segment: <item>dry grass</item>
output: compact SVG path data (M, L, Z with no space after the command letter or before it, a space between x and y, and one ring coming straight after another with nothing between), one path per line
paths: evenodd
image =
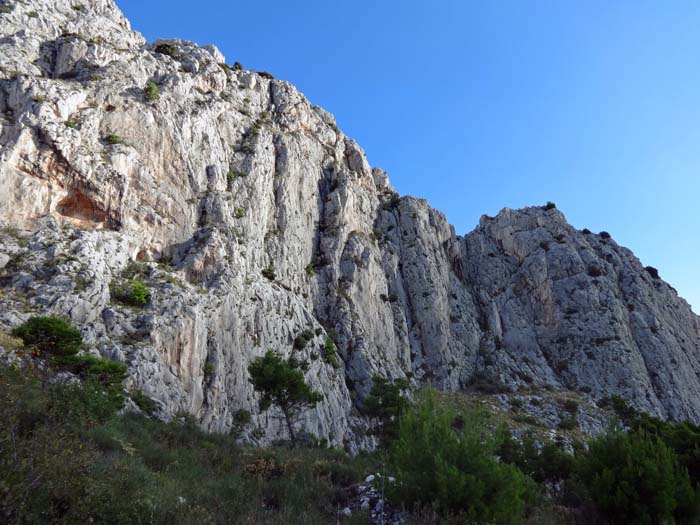
M15 350L23 348L24 344L22 340L18 338L14 337L9 334L0 331L0 347L9 350Z

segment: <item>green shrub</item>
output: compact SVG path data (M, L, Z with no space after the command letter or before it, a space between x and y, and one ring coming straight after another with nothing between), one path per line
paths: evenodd
M147 83L146 87L144 89L144 96L147 101L154 101L160 99L159 87L152 81Z
M105 138L105 141L109 143L111 145L117 145L124 144L124 140L119 136L113 133L109 133Z
M70 128L72 129L76 129L78 124L77 123L76 121L70 120L66 120L64 123L65 126Z
M674 519L684 522L698 518L700 500L690 481L687 470L679 465L677 455L657 437L640 432L627 433L617 429L611 429L608 433L589 442L589 449L577 459L576 476L583 484L588 495L599 510L614 523L671 523Z
M8 14L12 12L14 10L9 6L1 6L0 9L0 14Z
M572 414L574 414L578 413L579 405L579 404L576 400L570 399L568 399L563 402L563 408L568 412Z
M554 202L550 201L548 201L544 207L544 209L548 211L554 209L556 209L556 205Z
M338 368L339 365L336 347L331 337L327 335L325 340L323 357L326 362L335 368Z
M578 422L576 418L572 416L573 417L568 417L561 419L558 424L558 428L564 430L573 430L578 428Z
M497 453L500 459L505 463L514 465L537 482L568 480L571 476L574 468L574 457L566 453L555 443L550 442L543 444L539 449L532 437L525 437L521 442L513 438L508 430L500 429L503 437L499 439Z
M246 213L245 209L241 207L239 207L235 209L235 217L236 219L240 219L245 217Z
M437 404L434 394L427 392L414 409L401 416L398 438L391 449L390 462L397 481L396 485L390 488L390 499L411 506L415 504L433 508L444 517L458 513L463 514L465 523L485 523L514 524L523 522L526 503L532 498L533 492L532 482L514 466L499 462L496 456L496 438L487 428L483 415L475 412L466 415L463 430L458 434L452 427L455 413Z
M398 435L400 417L410 406L409 401L402 395L402 391L408 388L408 383L405 379L394 382L386 378L375 375L373 379L372 387L369 394L365 400L361 412L368 417L378 419L380 425L379 434L384 445L391 443Z
M144 283L135 279L127 284L111 284L110 289L113 299L124 304L137 307L143 307L147 304L150 297L150 292Z
M310 263L308 264L307 264L304 270L305 270L306 275L311 276L312 276L315 274L315 270L313 265L314 264Z
M127 374L127 367L120 363L92 355L83 355L81 356L69 356L62 358L58 361L61 367L67 369L76 374L87 383L93 383L100 386L108 396L115 409L119 409L123 406L124 400L123 391L121 386Z
M130 297L132 303L140 306L144 306L146 305L150 295L148 288L140 281L133 281L131 286Z
M169 43L163 43L156 46L155 51L157 53L165 55L177 60L181 59L182 55L180 51L176 45Z
M66 320L56 317L33 317L13 330L12 335L21 339L28 346L33 346L42 352L57 356L68 356L76 354L82 348L82 337L80 331L70 325Z
M148 415L152 415L156 412L158 408L158 404L150 397L145 394L141 389L130 391L130 397L134 403L138 406L138 408Z
M293 348L296 350L303 350L307 345L314 337L313 331L306 329L295 337L293 344Z

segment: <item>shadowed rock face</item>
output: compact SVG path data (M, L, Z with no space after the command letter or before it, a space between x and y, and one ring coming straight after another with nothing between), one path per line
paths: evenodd
M411 197L399 198L382 170L370 167L361 148L339 131L331 114L311 104L291 84L249 71L229 68L217 48L174 39L146 44L109 0L90 2L78 11L68 1L28 0L0 18L0 223L32 233L28 242L9 229L0 235L0 267L5 267L0 298L0 327L8 329L37 311L69 316L81 328L90 350L129 364L128 388L140 389L159 402L163 416L187 410L211 430L228 431L239 408L253 411L256 431L247 437L264 444L285 433L275 412L260 414L246 373L248 363L271 348L304 361L307 380L324 395L324 400L298 424L337 445L371 446L360 430L364 422L350 411L368 392L375 374L458 392L476 377L488 377L514 388L533 385L575 389L597 397L620 394L637 407L665 418L700 420L700 320L666 283L644 269L632 253L605 236L578 232L554 209L503 210L496 218L483 217L478 227L465 237L457 237L442 213ZM140 277L151 287L151 303L141 311L114 304L109 289L133 260L145 261ZM337 368L325 356L326 339L333 339L340 357ZM306 329L314 335L303 349L293 350L293 339ZM160 97L148 103L143 92L148 81L157 83Z

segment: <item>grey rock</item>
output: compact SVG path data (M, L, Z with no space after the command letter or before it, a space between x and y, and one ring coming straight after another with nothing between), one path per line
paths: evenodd
M0 302L0 329L7 330L38 313L68 316L80 328L89 349L129 365L127 388L140 390L155 401L164 419L183 411L193 414L206 430L228 432L240 408L254 414L241 439L262 445L287 436L277 412L261 413L247 374L247 364L270 348L305 362L305 377L325 398L298 422L298 429L353 451L374 446L377 438L367 435L368 422L353 412L369 392L374 374L460 392L482 377L514 390L537 387L576 390L594 399L619 394L636 407L667 419L700 419L700 320L669 285L649 274L629 250L600 235L586 235L572 228L559 211L533 207L482 218L474 232L459 237L442 214L423 200L397 196L383 169L371 168L361 147L339 130L331 113L313 105L288 82L229 68L218 49L181 40L146 41L134 31L111 0L96 0L78 12L68 0L25 0L0 19L0 217L0 264L3 274ZM152 296L143 312L117 303L109 287L137 260ZM159 85L160 99L148 103L142 91L150 80ZM293 350L293 339L306 329L315 334L304 349ZM599 418L578 414L580 428L595 433ZM325 355L325 339L331 338L338 352L337 368ZM558 415L543 412L542 419L557 425Z

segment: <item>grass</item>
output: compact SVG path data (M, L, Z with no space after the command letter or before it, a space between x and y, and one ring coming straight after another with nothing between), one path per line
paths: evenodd
M22 339L13 336L4 332L0 332L0 347L10 351L22 349L24 346Z
M188 416L166 423L135 414L120 416L105 414L99 393L82 388L43 384L37 375L0 366L0 406L4 423L0 428L0 484L3 494L0 504L0 513L7 522L126 523L210 523L271 524L304 523L309 525L335 523L336 511L357 500L353 486L382 464L377 456L361 456L352 460L342 451L318 448L254 448L239 446L231 435L203 433ZM356 514L351 520L342 519L341 523L369 523L369 516Z

